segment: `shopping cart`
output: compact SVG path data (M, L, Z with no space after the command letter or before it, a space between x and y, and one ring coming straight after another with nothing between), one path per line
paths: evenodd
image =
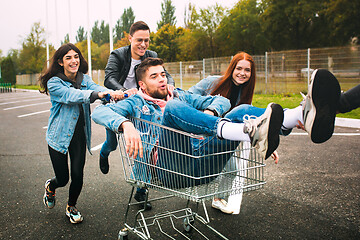
M191 231L205 238L210 239L195 226L195 221L204 225L216 235L223 239L228 239L210 225L210 219L206 208L205 201L218 197L223 197L261 188L265 183L263 175L265 164L259 154L248 144L197 135L181 131L137 118L132 118L131 121L140 134L143 147L143 157L130 157L125 151L125 140L123 134L118 135L119 148L123 164L125 179L132 187L125 215L124 228L120 230L118 238L122 240L128 238L128 233L132 232L142 239L152 239L150 229L156 228L170 239L175 239L174 235L188 239L192 239ZM149 216L153 211L145 211L146 203L170 198L171 197L179 197L187 200L187 204L182 208ZM135 188L144 188L146 193L145 202L131 203ZM142 204L144 208L137 211L132 220L128 220L131 205ZM148 199L149 189L167 195L156 198ZM175 234L166 233L162 224L165 218L168 222L165 227L171 226ZM179 222L185 230L179 230Z

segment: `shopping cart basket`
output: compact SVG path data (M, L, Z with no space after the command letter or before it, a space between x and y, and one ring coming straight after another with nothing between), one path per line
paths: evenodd
M263 175L264 167L263 159L249 144L225 140L220 140L215 137L209 137L188 133L137 118L132 118L131 121L140 134L143 147L143 157L130 157L125 151L125 140L123 134L118 134L119 146L126 181L133 186L125 214L124 227L119 233L119 239L127 239L129 231L135 234L142 239L151 239L150 227L157 227L163 234L171 239L176 239L164 231L159 220L168 219L176 233L186 239L191 239L188 232L193 229L204 238L208 239L194 224L195 220L203 224L223 239L228 239L209 225L210 221L206 208L205 201L217 197L225 197L230 195L258 189L262 187L265 183ZM132 222L128 221L129 209L131 205L140 204L145 205L149 201L163 200L173 196L186 199L187 203L185 208L148 216L153 211L138 210ZM144 188L146 192L145 203L130 203L136 187ZM148 188L168 195L148 200ZM181 220L185 231L180 231L175 225L176 220ZM198 213L199 205L203 207L203 217ZM189 207L191 202L195 202L195 210Z

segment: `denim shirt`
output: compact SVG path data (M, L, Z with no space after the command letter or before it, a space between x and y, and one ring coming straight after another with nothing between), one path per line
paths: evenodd
M74 133L75 127L77 123L80 113L79 105L81 104L84 110L86 145L91 155L91 131L90 108L90 96L93 91L107 91L108 89L98 85L87 75L83 75L83 78L80 89L76 89L71 82L65 81L58 77L52 77L47 84L50 96L52 106L50 110L50 114L46 136L46 140L50 147L59 152L66 154Z
M213 89L220 79L221 76L208 76L208 77L203 79L193 86L187 91L204 96L209 95ZM236 101L236 105L240 102L241 92L241 87L239 93L237 100Z

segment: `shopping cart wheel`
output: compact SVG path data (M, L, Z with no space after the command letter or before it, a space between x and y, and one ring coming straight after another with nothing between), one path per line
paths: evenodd
M194 220L190 220L187 216L185 219L184 217L183 224L184 229L186 232L190 232L192 230L192 226L189 224L193 224L194 222Z
M118 237L118 240L128 240L128 232L126 228L122 229L119 231Z

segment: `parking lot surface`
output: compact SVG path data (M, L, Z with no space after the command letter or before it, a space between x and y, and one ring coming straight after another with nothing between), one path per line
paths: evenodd
M35 92L18 91L0 94L0 173L1 188L0 239L117 239L119 230L123 227L124 215L131 188L125 181L119 152L115 151L110 156L110 172L104 176L99 169L99 147L105 139L105 128L92 123L92 139L93 155L87 154L83 189L77 205L85 219L83 223L76 225L71 224L65 215L68 192L68 186L57 190L56 195L57 201L54 209L46 209L42 201L45 180L54 176L45 139L46 128L51 104L48 96ZM227 215L211 208L211 202L206 203L212 226L230 239L360 239L360 128L336 127L334 136L328 141L322 144L314 144L304 132L296 130L290 136L282 137L279 149L280 161L276 164L267 159L265 171L267 183L262 189L244 194L240 215ZM153 203L152 213L184 208L187 202L177 197ZM152 232L153 239L166 239L155 226ZM203 239L193 231L187 235L192 239ZM158 195L155 191L150 191L150 198ZM200 228L206 234L210 233L206 228ZM173 234L176 239L182 239L179 235ZM129 239L139 239L129 234ZM209 239L216 239L213 235L209 234ZM138 210L134 207L131 212ZM96 102L93 107L100 103ZM165 224L166 228L170 223Z

